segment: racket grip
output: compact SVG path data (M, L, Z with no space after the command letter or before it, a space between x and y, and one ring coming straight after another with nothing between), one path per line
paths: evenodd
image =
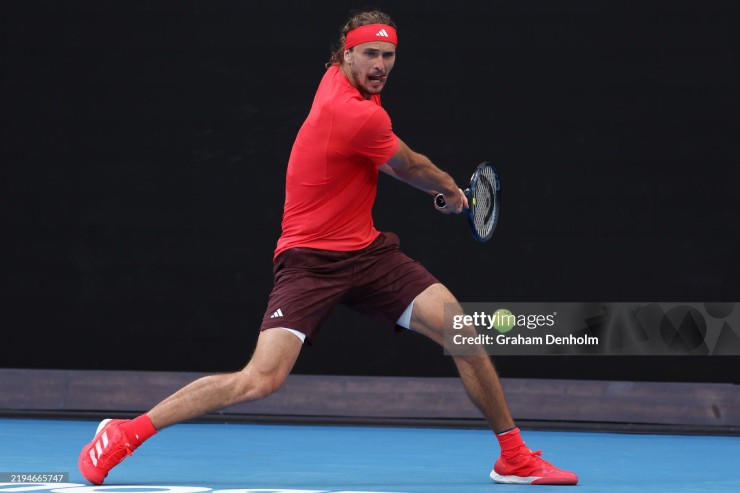
M443 209L447 207L447 204L443 194L439 193L435 196L434 203L436 208L439 209Z
M439 209L443 209L447 207L446 201L443 194L439 193L435 196L435 197L434 201L435 207ZM466 188L463 192L467 198L470 194L470 188Z

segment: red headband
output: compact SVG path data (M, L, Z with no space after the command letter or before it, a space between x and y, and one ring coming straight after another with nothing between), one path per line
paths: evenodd
M360 26L349 31L346 36L345 49L349 49L360 44L375 41L380 41L389 42L395 45L398 44L397 34L395 29L389 25L381 24L371 24Z

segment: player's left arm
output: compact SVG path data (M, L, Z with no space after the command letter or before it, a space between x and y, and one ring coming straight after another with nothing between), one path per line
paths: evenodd
M448 205L446 212L452 212L459 213L463 207L468 208L467 199L450 175L437 167L429 158L410 149L402 140L398 138L398 149L388 162L380 166L380 170L393 177L432 195L443 194Z

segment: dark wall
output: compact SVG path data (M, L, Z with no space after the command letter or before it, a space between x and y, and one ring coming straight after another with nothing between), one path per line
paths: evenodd
M0 367L195 370L220 371L238 368L249 358L272 282L271 255L280 230L285 167L295 133L306 115L338 29L349 11L364 4L340 1L158 2L33 2L16 0L2 3L1 153ZM740 98L736 36L740 7L731 2L602 2L576 1L375 2L399 23L399 59L382 98L400 137L463 182L478 162L491 159L500 167L504 187L502 220L493 240L484 246L473 242L462 218L439 216L423 194L383 176L375 209L376 226L399 233L406 252L423 263L464 301L740 301L738 146ZM453 375L454 367L438 348L413 334L394 335L342 308L332 317L315 346L305 350L295 371L306 373ZM738 358L519 357L496 360L503 376L738 382Z

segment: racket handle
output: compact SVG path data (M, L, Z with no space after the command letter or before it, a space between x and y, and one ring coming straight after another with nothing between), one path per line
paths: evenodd
M447 204L443 194L439 193L435 196L435 198L434 203L436 208L441 209L442 209L446 208ZM470 192L470 188L466 188L463 192L466 196L469 196Z
M435 196L435 200L434 203L436 208L439 209L443 209L447 207L446 201L443 194L439 193Z

